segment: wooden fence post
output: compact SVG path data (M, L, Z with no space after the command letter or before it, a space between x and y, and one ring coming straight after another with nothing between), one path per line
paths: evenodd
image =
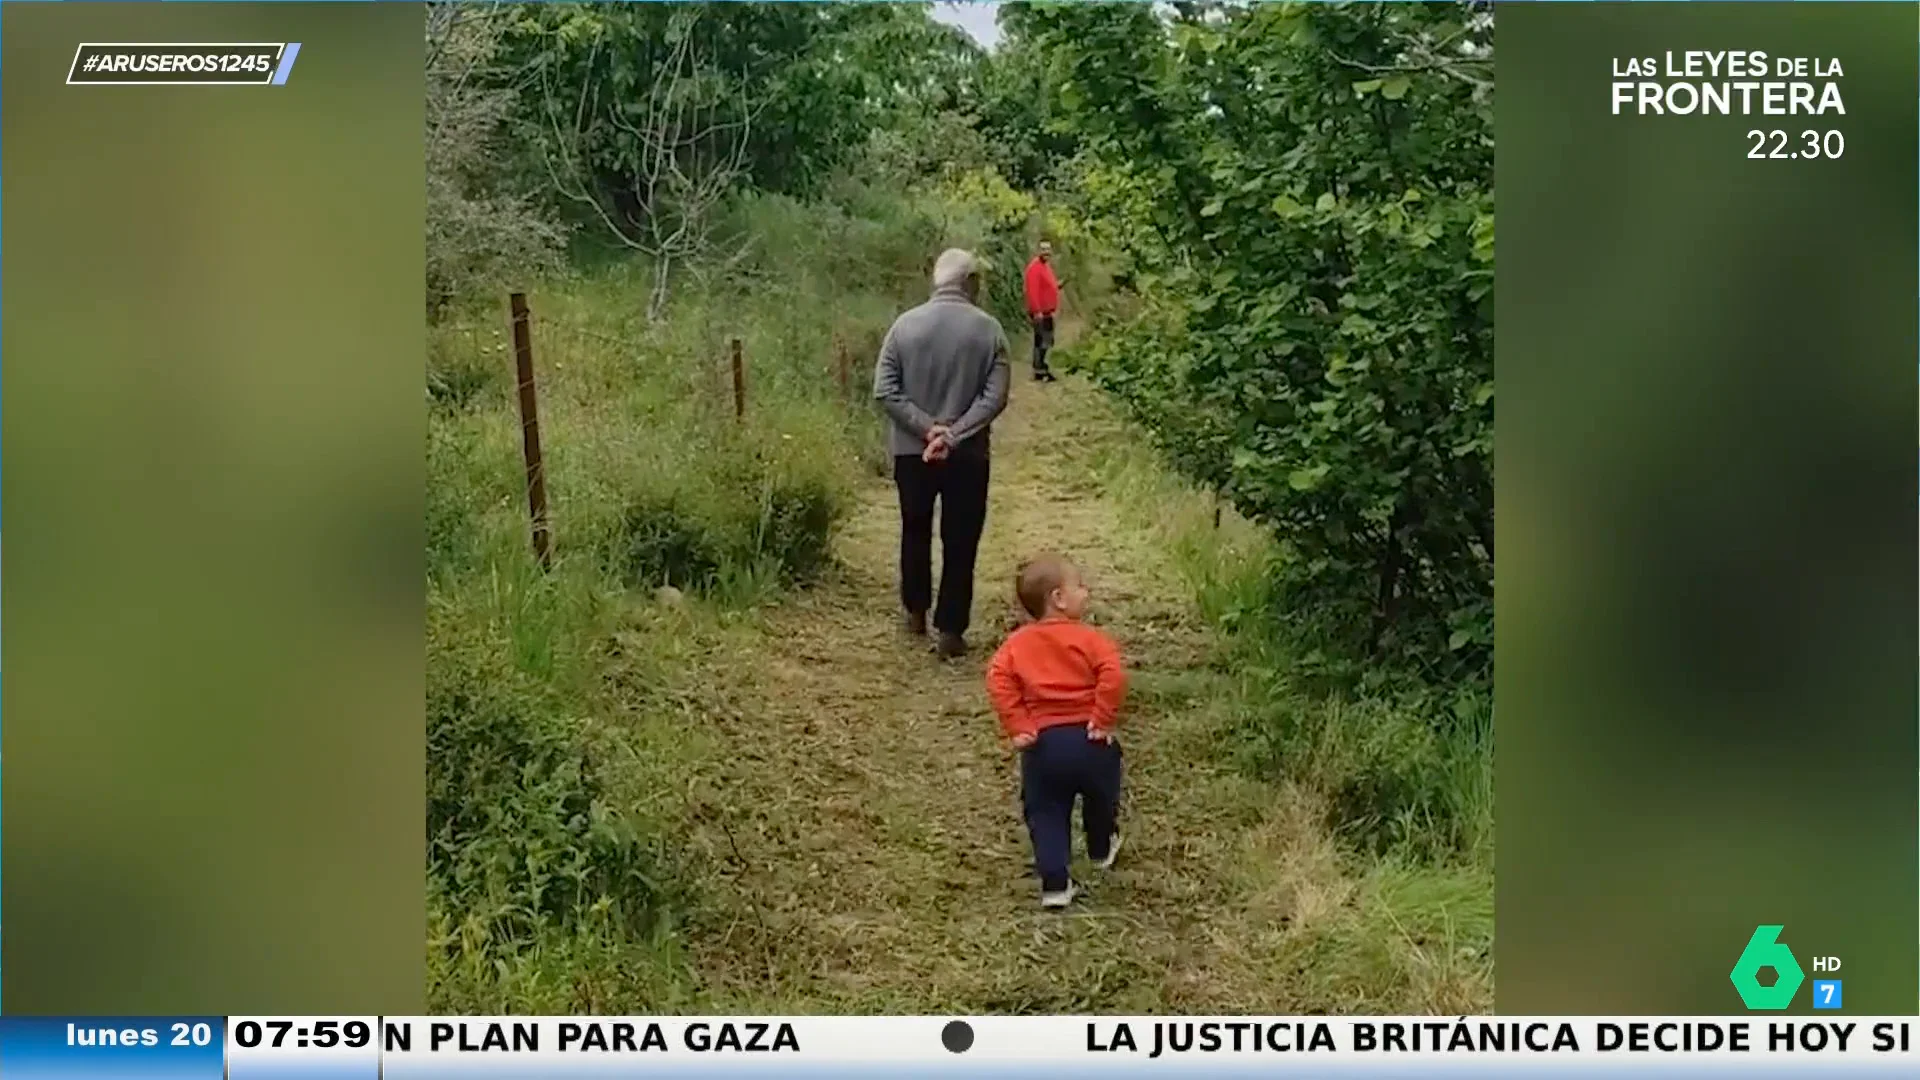
M537 408L528 310L525 294L516 292L509 295L518 382L518 395L523 431L523 443L533 544L536 555L543 569L550 569L551 563L546 497L537 416Z
M743 421L745 408L745 383L742 339L736 336L731 339L731 369L735 417L737 422Z

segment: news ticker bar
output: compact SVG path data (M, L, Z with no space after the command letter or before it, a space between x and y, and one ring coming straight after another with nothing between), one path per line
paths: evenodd
M208 86L215 85L285 85L302 45L295 43L82 43L77 47L66 82L70 85Z
M999 1080L1175 1071L1185 1075L1247 1076L1284 1070L1288 1076L1532 1076L1564 1069L1589 1077L1706 1071L1726 1075L1915 1075L1920 1063L1912 1017L1546 1017L334 1017L0 1018L0 1074L11 1080L166 1077L170 1080L445 1080L471 1075L489 1080L815 1074L823 1077L992 1076Z

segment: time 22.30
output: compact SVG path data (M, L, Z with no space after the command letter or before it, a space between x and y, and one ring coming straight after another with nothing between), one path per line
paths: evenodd
M1810 130L1801 132L1797 139L1792 139L1787 132L1779 130L1763 131L1755 129L1747 132L1747 138L1752 144L1747 155L1748 159L1838 159L1843 155L1845 146L1844 134L1836 130L1820 132Z

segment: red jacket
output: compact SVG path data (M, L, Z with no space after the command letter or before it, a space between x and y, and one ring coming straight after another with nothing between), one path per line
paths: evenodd
M1025 291L1029 316L1055 315L1059 302L1059 287L1050 265L1036 256L1028 265L1025 272Z
M1008 736L1034 733L1059 724L1085 723L1095 730L1111 731L1124 697L1127 677L1119 651L1111 639L1096 628L1062 618L1050 618L1024 626L1009 636L992 658L987 671L988 694Z

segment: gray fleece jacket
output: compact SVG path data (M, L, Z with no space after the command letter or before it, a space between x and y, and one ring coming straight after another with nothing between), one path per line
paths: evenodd
M998 320L972 303L959 287L936 289L929 301L898 316L884 339L876 368L874 392L893 422L888 447L894 456L921 454L927 431L938 422L948 424L955 453L986 456L991 424L1007 405L1009 386L1008 342Z

